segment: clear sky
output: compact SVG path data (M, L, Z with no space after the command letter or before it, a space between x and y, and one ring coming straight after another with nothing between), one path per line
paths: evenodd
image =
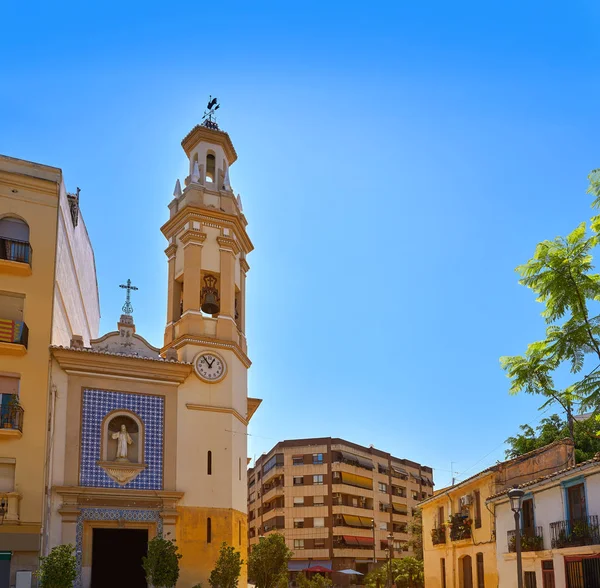
M249 395L265 399L250 425L249 455L258 455L283 438L336 435L433 466L438 487L448 483L452 461L460 479L503 458L503 441L523 423L539 421L538 398L508 396L508 382L497 361L501 355L519 353L544 330L533 295L517 283L514 267L530 257L538 241L565 233L590 216L586 174L600 163L598 136L600 42L597 29L600 7L597 2L351 2L177 2L8 2L3 3L0 42L0 153L63 168L69 191L81 186L81 206L96 253L102 314L101 332L114 329L124 297L118 285L128 278L141 289L132 296L138 332L160 347L166 317L166 243L158 228L166 221L175 179L186 176L186 159L179 142L200 119L210 93L221 100L219 124L229 133L240 157L230 172L233 188L241 193L255 251L249 256L247 331L251 366Z

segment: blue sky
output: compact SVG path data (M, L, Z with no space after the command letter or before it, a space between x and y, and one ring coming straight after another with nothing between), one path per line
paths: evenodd
M258 455L283 438L337 435L433 466L438 487L449 482L451 465L465 477L503 457L503 442L521 423L538 421L537 398L511 397L497 358L522 352L528 342L543 335L543 323L532 294L518 285L514 267L530 257L538 241L565 233L590 216L585 175L600 164L598 148L598 4L593 2L445 2L274 2L174 3L6 3L0 40L0 153L62 167L70 191L81 186L82 209L95 248L104 331L113 329L124 300L118 285L129 277L140 289L133 297L138 332L160 346L166 316L166 244L160 232L176 178L186 176L186 160L179 142L200 119L209 94L220 97L220 127L229 132L240 157L230 172L233 187L241 193L255 249L249 259L247 332L251 359L250 394L265 399L250 426L249 455Z

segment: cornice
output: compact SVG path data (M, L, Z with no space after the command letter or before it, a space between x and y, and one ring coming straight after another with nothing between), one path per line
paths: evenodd
M186 408L190 410L195 410L209 412L213 412L225 414L230 414L239 420L243 424L246 426L248 425L248 420L242 416L239 412L232 408L225 407L211 406L188 403L186 403Z
M172 243L165 249L165 253L169 260L175 256L177 248L177 244Z
M214 338L185 334L170 342L168 346L161 349L161 355L165 354L167 349L172 347L176 349L180 349L187 344L193 344L200 345L217 349L224 349L233 351L247 369L252 365L251 361L238 344L232 342Z
M249 271L250 267L246 260L247 259L241 258L240 261L240 266L242 270L245 274L246 273Z
M184 138L181 144L188 157L190 157L191 151L197 144L203 140L209 143L215 143L222 146L227 157L230 166L237 160L237 154L230 138L227 132L208 128L202 125L196 125Z
M195 229L186 229L180 237L180 241L184 244L186 244L190 242L195 243L200 245L206 240L207 234Z
M57 187L59 180L53 180L34 177L17 172L0 171L0 184L4 184L11 188L19 189L25 189L34 192L56 197L58 196L58 191Z
M51 348L52 354L62 369L68 372L82 372L100 375L108 375L148 379L153 379L180 384L189 376L193 367L189 364L159 359L152 359L103 353L87 352L71 349Z
M240 254L240 248L236 240L229 237L217 236L217 242L221 248L227 250L231 251L235 255Z
M248 405L247 412L247 420L250 421L252 417L262 402L264 400L256 398L248 397L247 400L247 407Z
M85 506L85 503L94 500L102 500L133 501L137 500L163 502L171 504L177 503L186 493L173 491L113 488L84 487L78 486L54 486L53 490L63 498L67 504Z
M245 228L238 216L225 213L216 209L212 209L189 205L181 210L171 219L162 226L161 230L164 236L169 239L175 234L181 231L186 223L192 221L216 223L219 227L233 229L242 248L246 254L252 251L254 247L246 232Z

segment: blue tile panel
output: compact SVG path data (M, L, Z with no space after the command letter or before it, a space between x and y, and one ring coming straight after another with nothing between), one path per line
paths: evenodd
M160 396L142 395L91 389L84 389L83 398L80 479L80 486L92 487L134 489L163 489L163 444L164 398ZM97 463L100 459L101 429L103 419L110 411L126 408L136 414L144 424L145 433L144 446L144 457L147 467L135 479L123 486L111 479Z
M84 521L130 521L156 523L158 536L162 536L163 532L163 523L158 510L140 510L118 509L92 508L82 508L78 516L76 528L76 549L77 575L74 586L77 588L82 588L82 579L81 575L83 546L83 533Z

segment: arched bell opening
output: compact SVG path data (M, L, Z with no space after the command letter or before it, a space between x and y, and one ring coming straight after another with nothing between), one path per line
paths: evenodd
M208 151L206 158L206 168L205 181L209 183L214 183L216 176L216 160L214 152Z
M217 274L208 273L203 275L203 285L201 293L201 311L205 314L213 316L219 313L220 309L219 286L219 280Z

